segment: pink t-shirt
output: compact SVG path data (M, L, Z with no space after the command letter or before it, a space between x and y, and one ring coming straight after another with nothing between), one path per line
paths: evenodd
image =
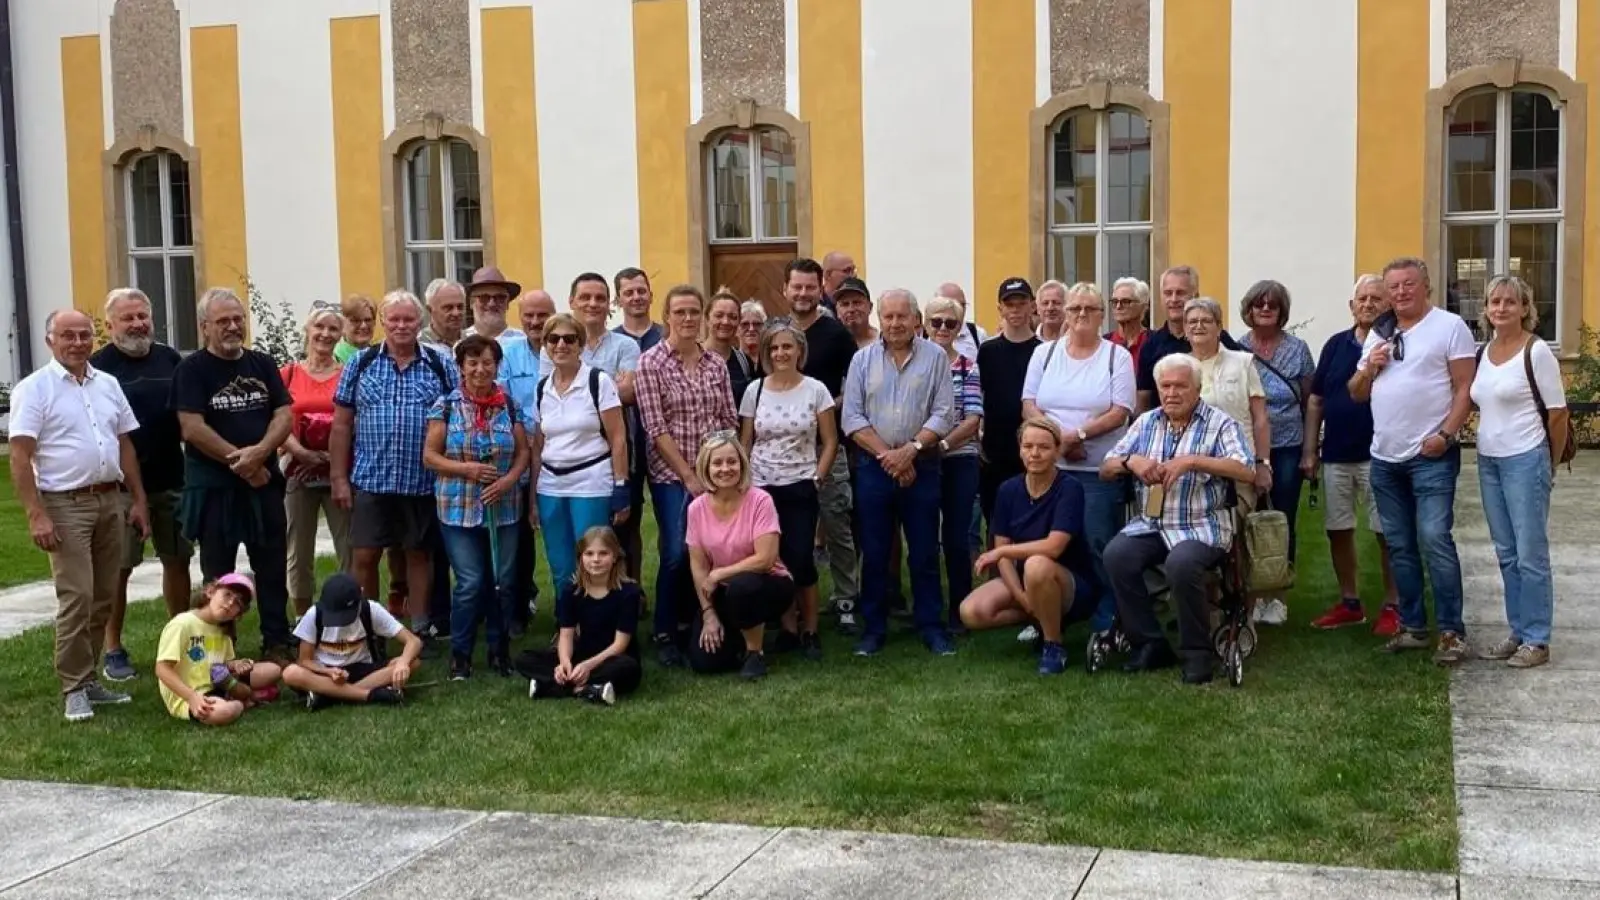
M774 502L765 491L757 487L750 487L741 505L730 519L720 519L713 511L711 495L702 495L691 502L687 516L687 545L703 549L715 569L737 564L755 554L755 538L781 532ZM791 577L781 560L776 560L770 573L774 575Z

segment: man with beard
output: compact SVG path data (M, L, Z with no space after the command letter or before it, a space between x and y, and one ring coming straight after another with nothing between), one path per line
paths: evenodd
M171 407L177 414L187 451L181 517L184 536L198 543L203 577L209 582L234 571L240 544L245 547L255 579L264 657L283 664L293 660L287 616L287 524L284 496L285 482L276 456L292 429L292 401L272 357L244 346L246 311L238 296L228 288L210 288L197 304L204 347L180 362L173 376Z
M429 326L419 334L419 342L430 346L448 356L452 354L454 345L463 337L463 327L466 305L465 291L460 284L439 277L429 283L424 292L424 298L429 314Z
M169 618L186 610L190 604L192 543L183 536L178 520L184 468L181 428L169 404L173 376L182 358L175 349L153 341L151 300L137 288L119 288L108 294L104 315L112 341L89 358L92 367L117 378L140 426L131 436L147 497L150 538L162 566L162 593ZM143 558L146 538L130 526L124 534L124 554L117 593L105 628L104 676L111 681L126 681L138 675L121 640L129 577Z
M475 323L463 332L463 336L480 335L497 340L502 346L519 341L524 336L521 330L510 326L507 320L507 311L512 300L521 294L521 284L507 280L497 267L489 266L477 270L467 288L468 301L472 308Z

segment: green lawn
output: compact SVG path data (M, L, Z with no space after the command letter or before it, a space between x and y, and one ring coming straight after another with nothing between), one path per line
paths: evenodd
M1318 512L1301 515L1303 569L1290 627L1267 630L1242 687L1182 688L1174 671L1145 676L1082 673L1079 631L1069 637L1075 668L1062 678L1040 679L1028 651L1008 631L965 639L957 658L931 659L909 633L897 633L880 659L852 659L846 639L825 637L826 662L774 659L770 677L757 685L648 667L642 692L610 711L568 702L529 702L523 682L487 676L413 690L406 709L337 709L311 714L289 703L250 713L240 726L215 732L168 719L149 674L134 682L135 705L104 710L91 724L66 724L49 664L52 634L42 627L0 644L0 776L372 802L870 829L1378 867L1454 871L1457 856L1446 674L1421 656L1385 657L1365 629L1319 634L1304 624L1334 593ZM159 604L145 603L130 613L127 638L146 667L161 627ZM432 661L418 680L437 683L443 666ZM254 622L244 625L244 650L256 649ZM549 636L548 601L535 639ZM1378 597L1377 579L1367 577L1366 596Z
M28 528L26 513L16 498L12 487L9 456L0 456L0 589L49 578L50 572L48 556L33 545Z

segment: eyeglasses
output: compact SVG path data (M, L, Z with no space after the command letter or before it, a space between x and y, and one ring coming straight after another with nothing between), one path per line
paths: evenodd
M575 334L565 333L552 333L546 335L545 339L546 343L553 346L562 344L573 345L579 344L580 340L579 336Z
M1119 307L1134 306L1138 305L1140 301L1136 298L1112 298L1110 302L1111 306Z
M941 318L930 318L929 323L930 327L935 330L955 330L961 325L960 321L955 319Z
M1094 306L1069 306L1065 308L1065 312L1068 316L1075 317L1085 316L1094 313L1102 312L1103 307L1096 305Z
M485 305L504 305L508 303L510 298L508 294L500 293L479 293L472 296L473 301L481 303Z
M743 321L739 323L739 329L759 330L762 328L764 323L759 321Z
M1191 329L1198 328L1212 328L1217 327L1217 322L1213 319L1208 318L1204 319L1195 319L1186 321L1186 326Z

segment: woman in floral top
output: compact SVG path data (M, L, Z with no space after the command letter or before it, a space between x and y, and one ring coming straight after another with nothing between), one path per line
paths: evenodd
M451 680L464 680L471 676L471 659L479 617L485 622L489 667L503 675L510 675L509 642L505 618L514 584L518 523L523 513L522 492L516 488L529 463L529 444L525 430L532 427L531 411L519 409L495 379L504 353L496 340L472 335L456 344L455 355L461 374L461 387L436 401L429 413L423 463L435 473L437 512L446 551L456 576L451 613Z
M1290 533L1289 557L1293 561L1295 554L1295 525L1303 478L1300 461L1305 431L1306 402L1315 370L1315 363L1306 341L1284 331L1289 320L1291 300L1287 289L1277 281L1263 280L1253 285L1246 293L1241 304L1245 323L1251 330L1240 338L1240 345L1255 354L1255 363L1265 391L1271 443L1270 454L1257 449L1257 455L1268 459L1272 477L1271 500L1273 508L1284 512L1288 518Z

